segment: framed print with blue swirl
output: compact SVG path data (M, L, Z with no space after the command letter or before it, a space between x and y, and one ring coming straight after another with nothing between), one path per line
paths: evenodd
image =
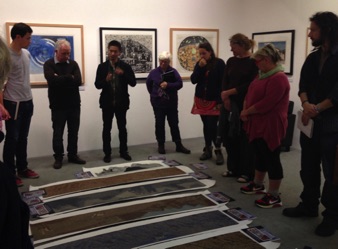
M55 44L58 39L65 39L71 43L71 53L70 58L77 62L81 71L83 85L85 81L84 57L83 34L83 25L46 24L27 23L33 30L31 39L31 43L27 49L28 49L31 55L30 64L30 80L32 86L46 86L47 84L46 80L44 77L43 68L44 62L54 56L54 48ZM9 45L11 42L10 32L15 23L16 22L7 22L6 25L7 41Z
M182 79L188 79L192 73L196 62L200 59L198 51L198 46L200 43L209 42L212 46L217 57L218 54L218 49L219 29L201 29L179 28L170 28L170 49L172 56L172 65L181 75Z

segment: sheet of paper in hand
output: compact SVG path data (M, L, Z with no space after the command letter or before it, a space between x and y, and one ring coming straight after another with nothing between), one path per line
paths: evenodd
M298 112L297 119L297 128L307 136L312 139L313 127L314 124L312 119L310 119L307 125L304 125L302 122L302 117L303 111L299 110Z

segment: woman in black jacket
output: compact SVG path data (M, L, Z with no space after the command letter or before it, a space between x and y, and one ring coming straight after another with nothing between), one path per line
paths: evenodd
M223 77L225 69L225 62L221 59L216 57L213 49L210 43L206 42L199 45L198 50L200 56L200 60L196 64L193 72L190 78L192 83L196 84L195 93L195 101L198 100L216 102L215 108L218 109L222 103L221 94L221 90ZM215 143L217 132L218 115L216 114L214 109L212 112L200 114L203 125L203 131L205 143L204 151L202 155L200 156L200 160L206 160L212 158L212 143L216 144ZM219 149L216 153L222 153Z

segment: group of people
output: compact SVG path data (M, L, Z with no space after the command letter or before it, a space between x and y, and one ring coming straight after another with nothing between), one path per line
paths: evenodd
M203 152L199 159L203 161L212 158L214 151L217 165L225 164L221 146L225 147L227 154L227 170L222 175L226 177L236 177L238 182L248 183L239 190L245 194L264 194L262 198L255 201L256 205L263 208L282 207L279 190L283 177L283 170L280 158L281 142L286 133L290 85L281 65L282 57L279 50L272 44L266 44L252 54L254 41L239 33L230 37L229 42L233 56L225 62L216 56L211 44L207 42L199 44L198 49L199 58L190 77L192 83L196 85L192 113L200 115L203 126L204 145ZM317 12L310 19L310 31L308 35L315 49L307 58L302 68L299 86L299 96L303 107L302 122L306 126L311 118L314 122L313 135L311 139L301 132L300 140L301 148L301 169L300 174L304 187L301 197L302 201L297 207L283 209L283 215L290 217L317 217L320 197L325 209L322 223L316 228L315 233L320 236L332 236L338 228L338 166L336 160L338 149L338 70L338 16L331 12ZM0 113L6 124L6 136L3 155L4 162L16 177L17 186L23 185L19 177L38 178L38 174L27 167L27 140L33 109L32 95L29 80L29 54L27 50L33 30L26 24L17 22L11 30L12 41L9 51L11 59L11 65L6 86L0 97ZM56 42L54 57L44 63L44 74L47 81L53 131L54 169L61 169L64 155L63 134L66 123L68 128L68 142L67 151L68 161L72 163L83 164L87 162L78 156L77 145L80 122L80 96L78 88L82 84L81 74L78 64L70 58L71 46L68 41L61 39ZM111 138L112 120L116 116L120 143L119 152L121 158L130 161L127 143L126 114L130 104L128 90L128 86L134 87L136 83L135 75L130 65L119 58L122 50L120 42L113 40L108 43L108 59L97 67L95 83L96 88L101 90L100 105L102 112L103 128L102 135L104 156L103 161L109 163L112 158ZM170 66L171 56L169 52L163 51L159 56L159 66L149 73L146 84L155 118L155 132L159 154L165 154L165 119L167 118L172 138L176 145L176 152L191 154L190 150L183 146L179 129L178 108L178 92L183 86L182 79L177 70ZM325 180L322 196L320 190L321 164L323 169ZM267 190L263 182L267 173L269 180Z
M282 58L280 52L271 44L267 44L257 50L254 54L249 53L254 43L242 34L236 34L230 38L230 46L234 56L229 59L226 64L221 59L216 57L210 44L200 44L199 49L200 59L196 64L191 77L191 82L196 85L194 108L203 110L198 112L193 109L192 113L201 114L205 144L200 160L206 160L212 158L212 143L215 147L216 164L223 164L224 160L221 150L222 142L227 152L227 165L228 169L222 176L236 176L238 182L250 182L239 190L245 194L264 194L262 198L255 201L256 205L263 208L269 208L282 206L279 190L283 176L283 170L280 158L281 142L286 133L290 85L281 65ZM323 237L333 235L338 228L338 67L338 16L331 12L317 12L310 19L310 31L308 35L315 50L308 56L302 67L298 92L303 109L301 120L306 127L312 118L314 124L312 138L301 132L300 138L301 152L301 166L300 175L304 187L300 197L302 201L295 207L283 209L283 215L290 217L317 217L320 200L325 208L322 221L315 230L316 234ZM325 181L321 194L321 164L323 170ZM269 180L269 185L266 191L264 184L264 179L267 172Z
M215 147L216 164L224 164L224 159L220 148L223 143L227 152L227 165L228 169L222 176L229 177L236 176L239 182L246 182L250 184L241 188L241 192L246 194L265 193L264 197L255 201L257 205L264 208L276 207L283 205L279 196L279 189L283 175L282 166L280 160L280 149L281 141L285 135L287 126L287 115L290 86L287 78L280 63L282 59L278 50L271 44L267 44L253 54L249 53L255 43L243 34L235 34L230 39L230 46L234 56L227 60L226 65L222 59L216 57L214 51L208 42L199 45L200 60L196 64L191 77L191 83L196 84L194 108L200 109L205 145L200 160L206 160L212 158L212 143ZM269 187L266 192L263 182L267 171L269 176Z

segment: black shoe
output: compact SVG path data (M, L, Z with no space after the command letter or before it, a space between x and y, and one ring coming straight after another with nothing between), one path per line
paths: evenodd
M166 154L165 148L164 144L159 144L158 147L158 153L161 154Z
M128 152L124 152L126 153L122 153L121 152L120 157L128 161L131 161L132 159Z
M76 164L86 164L86 161L80 158L80 157L76 155L74 156L68 156L68 162Z
M61 169L62 167L62 159L55 159L55 161L53 165L53 168L56 169Z
M315 234L319 236L325 237L332 236L338 228L338 224L336 224L332 221L328 221L330 220L324 218L321 224L318 225L315 231Z
M176 146L176 152L180 152L185 154L189 154L192 152L186 148L182 145L178 145L180 146Z
M212 156L212 147L210 146L211 147L206 147L202 150L204 151L202 155L201 155L199 159L203 161L211 158Z
M291 208L285 208L283 211L283 215L289 217L318 217L318 208L315 210L311 210L306 207L302 202L300 202L297 207Z
M111 162L111 158L112 160L110 153L109 155L105 155L103 159L104 162L107 163Z
M216 149L214 150L216 157L216 165L223 165L224 163L224 159L221 149L219 148L220 149Z

